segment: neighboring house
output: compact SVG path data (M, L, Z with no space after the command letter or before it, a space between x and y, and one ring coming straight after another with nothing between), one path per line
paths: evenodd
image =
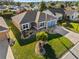
M10 5L10 6L7 7L12 11L15 11L16 13L18 6L14 5Z
M57 17L58 20L62 20L64 13L65 15L64 9L60 8L50 8L52 9L48 9Z
M25 7L21 6L18 6L16 9L16 13L19 14L25 11L26 11Z
M29 6L25 6L23 7L27 10L31 10L32 8Z
M40 31L38 30L45 29L50 27L54 27L57 23L57 21L56 17L50 15L37 11L29 11L22 13L13 17L12 16L12 21L15 26L19 29L21 33L25 31L28 32L30 31L28 30L33 30L33 32Z
M31 9L34 10L39 10L39 6L37 5L36 5Z
M78 9L78 7L74 5L70 7L73 9L76 10Z
M8 27L7 25L2 17L0 17L0 40L8 39L9 38L8 35L8 30L9 32Z
M2 5L0 5L0 11L2 11L6 9L6 7Z
M67 15L71 21L72 19L73 21L78 20L79 14L79 12L75 10L65 10L66 17Z

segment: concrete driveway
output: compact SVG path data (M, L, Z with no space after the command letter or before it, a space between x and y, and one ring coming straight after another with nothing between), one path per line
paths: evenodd
M76 44L79 40L79 34L71 31L61 26L57 26L54 31L55 32L65 36L67 38L73 43Z
M10 46L9 47L8 42L5 38L4 40L0 40L0 59L14 59Z
M7 52L8 48L8 42L5 40L0 40L0 59L6 59Z

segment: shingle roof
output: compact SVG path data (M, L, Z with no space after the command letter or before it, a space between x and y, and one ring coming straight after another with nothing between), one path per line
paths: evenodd
M49 10L54 14L55 16L57 12L58 13L65 14L64 9L60 8L53 8Z
M0 19L0 31L7 30L8 28L8 27L3 18L1 16Z
M21 22L20 23L20 24L28 22L35 21L37 13L37 11L28 11L24 16Z
M18 21L20 25L21 24L32 22L38 22L45 21L46 20L46 14L38 11L27 11L27 12L19 14L19 15L12 17L12 21L13 20L17 21L18 24ZM52 20L57 18L53 16L47 16L49 18L47 19L52 18Z
M8 29L2 26L0 26L0 31L6 30Z
M54 16L52 16L47 14L47 20L49 20L58 19Z
M78 13L76 12L78 11L74 10L69 11L71 10L65 10L65 14L70 15L75 14L73 13Z
M39 17L39 21L38 19L39 23L41 21L45 21L46 19L46 14L44 13L40 13Z
M7 7L1 6L0 5L0 9L5 9Z

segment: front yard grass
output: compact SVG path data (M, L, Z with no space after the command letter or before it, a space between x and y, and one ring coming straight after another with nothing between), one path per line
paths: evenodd
M47 57L41 56L39 56L35 54L35 48L36 40L35 35L33 38L27 39L24 40L20 38L20 33L18 29L12 24L11 20L7 19L5 20L8 25L12 31L16 38L16 42L15 43L13 47L12 45L13 56L14 54L15 59L42 59L49 58L50 59L50 55L53 55L52 59L53 58L54 59L58 58L59 59L59 57L60 57L67 51L69 51L67 50L73 46L73 43L63 36L58 34L49 34L48 37L48 44L51 46L52 50L51 48L50 53ZM13 37L13 39L14 39L14 38ZM48 49L49 51L49 48Z
M65 23L63 24L66 28L72 31L79 33L79 24L75 22L72 22L68 25L70 26L65 26L66 24Z

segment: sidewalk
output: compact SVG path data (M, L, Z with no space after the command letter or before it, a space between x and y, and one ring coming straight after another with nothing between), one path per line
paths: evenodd
M10 45L8 48L6 59L14 59L14 58ZM9 33L10 39L15 38L15 37L12 31L10 29Z
M14 59L14 57L10 46L8 46L8 49L6 59Z
M73 48L60 58L61 59L79 59L79 43L77 43Z

